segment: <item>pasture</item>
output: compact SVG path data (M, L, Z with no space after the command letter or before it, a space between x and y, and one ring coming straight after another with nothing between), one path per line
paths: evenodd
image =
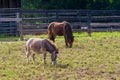
M29 66L26 62L25 49L25 41L19 41L19 38L9 37L4 37L0 38L0 80L120 80L120 32L94 32L96 33L92 33L92 37L90 37L85 33L74 33L73 35L75 36L75 40L72 48L67 48L65 47L64 38L60 36L57 36L56 39L56 43L59 49L59 53L57 61L58 64L54 66L54 65L51 64L50 58L50 54L47 54L47 60L46 58L47 63L48 64L44 65L43 60L43 55L36 55L36 64L33 64L32 59L30 59L30 63ZM32 36L30 35L24 36L26 40L32 37L45 38L47 38L47 35L45 34L37 36Z

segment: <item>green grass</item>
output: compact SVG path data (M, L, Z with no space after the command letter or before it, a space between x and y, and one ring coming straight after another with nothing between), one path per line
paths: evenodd
M52 65L50 59L50 54L47 55L47 65L44 65L43 62L43 56L41 55L36 55L36 64L33 64L31 59L29 66L26 62L25 49L24 50L25 45L25 41L19 41L19 38L12 37L6 37L0 38L1 42L0 43L0 80L120 80L120 43L120 32L94 32L96 33L92 33L92 37L90 37L85 33L74 33L75 39L73 46L73 48L66 48L65 46L64 39L62 36L58 36L56 39L56 43L59 49L58 62L59 63L55 66ZM34 36L28 35L23 37L26 39L26 40L32 37L45 38L47 38L47 35L43 34L45 35ZM9 43L8 40L11 40Z
M6 36L2 34L0 34L0 41L15 41L19 40L19 37L10 36Z

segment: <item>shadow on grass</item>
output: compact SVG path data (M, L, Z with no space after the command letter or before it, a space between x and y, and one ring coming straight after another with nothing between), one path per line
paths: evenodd
M57 64L56 67L63 68L68 68L69 66L69 64Z

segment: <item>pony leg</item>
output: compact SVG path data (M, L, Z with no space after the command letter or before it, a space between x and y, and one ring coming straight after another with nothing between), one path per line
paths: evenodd
M32 53L33 64L35 64L35 55L36 54Z
M30 57L29 59L30 53L28 50L26 53L27 61L28 65L29 63L29 61Z
M43 53L44 64L46 64L46 53Z

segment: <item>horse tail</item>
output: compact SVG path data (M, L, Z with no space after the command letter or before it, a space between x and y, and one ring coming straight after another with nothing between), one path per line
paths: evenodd
M48 27L48 39L53 40L54 39L53 30L52 30L54 26L54 23L50 23Z

